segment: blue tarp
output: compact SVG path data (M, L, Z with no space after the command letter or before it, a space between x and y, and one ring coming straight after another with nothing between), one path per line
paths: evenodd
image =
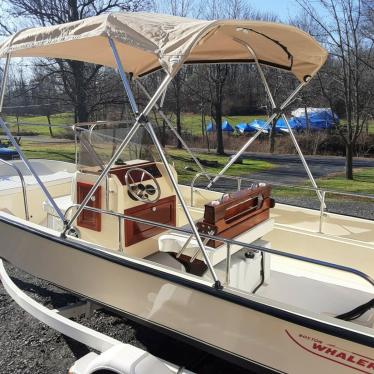
M312 131L319 131L333 128L336 123L338 123L339 119L336 114L334 114L331 110L327 109L325 111L313 112L308 115L309 126ZM304 116L294 117L299 124L302 129L305 130L307 129L307 123L305 115Z
M211 132L214 131L214 128L212 123L208 123L206 129L207 132Z
M247 123L240 123L235 126L236 130L240 133L251 133L256 131L256 129L251 126Z
M234 132L234 130L232 126L231 126L227 120L225 120L222 124L222 131L225 132ZM212 132L216 130L215 126L211 123L208 123L207 128L206 126L206 131L208 132Z
M227 120L223 122L222 127L222 131L227 132L234 132L234 130L232 126L231 126Z
M286 133L288 133L289 132L288 127L285 122L283 118L279 118L276 123L276 128L277 132ZM298 131L302 129L302 126L296 118L293 117L287 120L292 130Z
M265 121L261 119L256 119L250 123L248 124L257 131L265 126L265 130L262 132L266 134L269 133L269 125L266 125L266 121Z

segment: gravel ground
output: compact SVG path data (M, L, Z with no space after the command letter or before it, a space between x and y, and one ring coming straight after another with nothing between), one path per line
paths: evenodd
M36 374L66 373L74 361L90 351L87 347L59 333L33 318L17 305L8 295L0 282L0 374L24 374L31 373ZM95 311L92 317L78 319L78 322L122 341L144 349L157 356L198 373L235 374L243 374L249 372L203 352L191 346L144 327L105 311ZM48 283L7 265L7 269L14 282L30 296L39 302L51 308L57 308L77 300L75 297Z

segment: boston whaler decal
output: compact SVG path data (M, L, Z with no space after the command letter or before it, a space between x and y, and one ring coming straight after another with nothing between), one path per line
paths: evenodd
M293 336L288 330L284 330L292 341L305 350L311 353L321 357L345 366L361 372L370 374L374 373L374 358L370 358L356 353L345 350L334 345L326 343L317 338L299 333Z

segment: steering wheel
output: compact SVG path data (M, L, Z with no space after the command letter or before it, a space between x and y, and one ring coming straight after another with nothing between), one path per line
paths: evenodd
M139 201L144 202L154 203L158 201L161 195L161 190L159 184L154 176L149 172L141 168L136 167L128 169L125 175L125 182L129 192L130 196ZM146 175L153 183L151 184L149 183L145 184L144 183ZM140 173L140 179L138 178ZM134 181L137 180L137 182Z

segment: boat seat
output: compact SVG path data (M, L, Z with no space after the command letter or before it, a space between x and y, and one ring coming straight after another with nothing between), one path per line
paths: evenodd
M159 251L169 253L179 253L185 243L189 239L190 235L186 233L182 233L174 230L159 236L158 241ZM259 239L268 233L273 230L274 223L274 219L268 219L232 239L246 243L252 243ZM226 258L227 248L226 244L222 244L215 248L206 245L205 248L209 258L213 266L221 262ZM182 254L190 257L194 256L199 247L195 238L193 238L186 247ZM238 252L242 247L238 245L230 245L231 254ZM201 251L196 258L200 260L204 261ZM182 228L192 232L190 225L186 225Z
M40 175L39 177L43 183L53 184L66 183L71 181L74 175L75 174L70 172L64 171L59 171L54 173L45 175ZM0 189L1 191L14 189L22 187L20 179L17 174L12 176L4 176L0 178L1 183L0 184ZM31 175L24 175L24 179L26 186L33 186L38 184L35 178Z

